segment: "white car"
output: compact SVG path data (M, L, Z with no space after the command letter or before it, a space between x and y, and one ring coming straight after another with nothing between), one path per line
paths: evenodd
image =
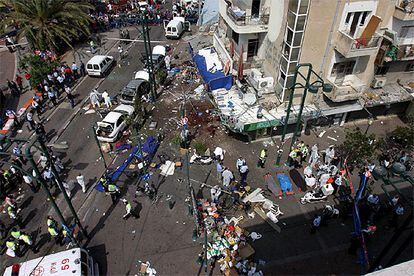
M134 79L138 80L137 79L148 81L149 81L149 73L147 71L141 70L137 72L136 71L134 78Z
M99 141L105 142L112 143L119 139L121 137L123 132L127 126L126 119L134 113L134 110L133 106L121 104L123 105L120 105L112 111L108 113L102 121L97 123L98 127L96 130L96 134Z

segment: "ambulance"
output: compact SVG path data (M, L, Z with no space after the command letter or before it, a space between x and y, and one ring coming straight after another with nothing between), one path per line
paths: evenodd
M39 258L24 262L15 264L9 267L7 267L3 275L6 276L47 276L52 275L67 276L71 275L78 276L99 276L99 269L98 265L88 253L86 250L79 248L73 248L65 251L40 257Z

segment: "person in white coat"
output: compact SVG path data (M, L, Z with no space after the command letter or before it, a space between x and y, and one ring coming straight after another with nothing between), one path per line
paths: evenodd
M315 167L314 166L318 160L319 158L318 148L317 144L316 144L312 146L311 151L309 162L311 165L311 167Z
M111 100L109 95L106 90L102 93L102 96L104 100L104 102L107 108L111 108L112 106Z

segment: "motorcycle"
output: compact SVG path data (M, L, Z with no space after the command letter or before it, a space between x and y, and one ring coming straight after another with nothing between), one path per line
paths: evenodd
M300 200L300 203L304 205L304 204L309 203L315 203L319 202L326 201L328 196L323 194L322 190L320 188L319 190L315 190L307 192Z
M213 160L210 156L201 156L196 153L196 151L195 150L192 156L191 155L189 162L191 163L189 164L199 163L197 164L207 165L211 164Z

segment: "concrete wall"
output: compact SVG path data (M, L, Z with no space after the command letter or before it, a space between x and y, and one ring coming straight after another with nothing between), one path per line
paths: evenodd
M266 37L264 38L262 46L262 55L264 59L263 67L265 75L273 77L276 84L279 73L279 63L281 54L281 50L283 42L285 29L286 25L286 18L288 3L288 1L284 0L271 0L270 10L269 29Z

